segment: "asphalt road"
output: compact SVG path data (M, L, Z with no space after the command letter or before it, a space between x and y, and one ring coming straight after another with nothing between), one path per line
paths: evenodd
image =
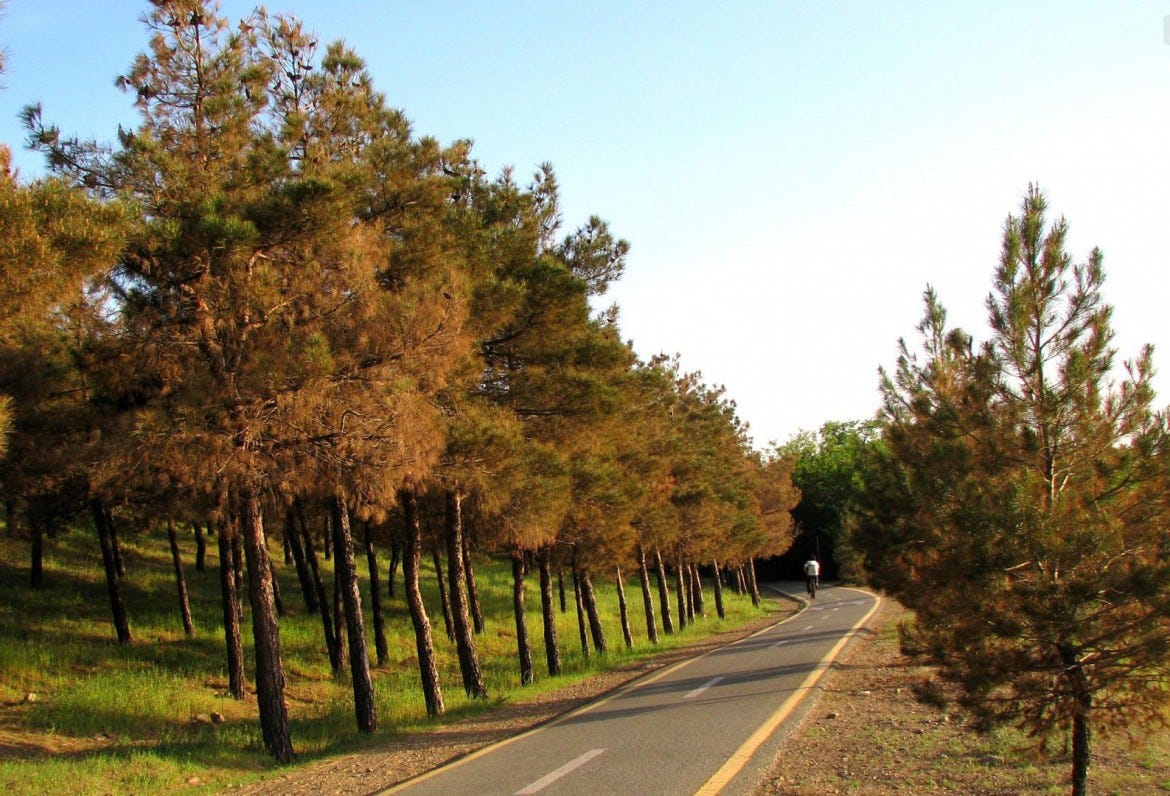
M794 721L803 700L844 645L875 611L878 600L868 592L842 587L827 587L801 612L748 638L638 680L610 695L535 730L491 746L383 793L419 796L426 794L549 794L646 794L751 793L770 763L785 721ZM773 584L779 591L803 595L803 583Z

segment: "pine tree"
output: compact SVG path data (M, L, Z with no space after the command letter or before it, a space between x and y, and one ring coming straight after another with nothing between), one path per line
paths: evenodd
M928 289L921 355L903 345L896 371L883 379L890 465L897 476L875 485L901 510L889 532L877 533L871 519L858 535L874 578L915 610L919 628L946 675L962 687L963 700L985 722L1014 721L1042 739L1055 732L1072 731L1072 793L1087 794L1092 729L1134 729L1159 720L1168 694L1162 684L1170 673L1170 566L1165 558L1167 419L1152 410L1151 353L1148 348L1116 378L1109 307L1102 302L1103 266L1099 250L1077 265L1066 252L1067 223L1046 220L1047 201L1037 188L1030 188L1019 212L1005 223L1002 256L987 303L992 337L978 349L966 332L946 327L945 310Z

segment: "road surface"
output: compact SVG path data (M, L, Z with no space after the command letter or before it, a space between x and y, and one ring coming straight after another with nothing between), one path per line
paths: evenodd
M557 796L572 794L749 794L772 762L779 728L798 711L801 702L846 643L877 609L877 598L863 590L825 586L803 611L746 639L639 679L613 694L536 729L484 749L382 793L415 796L465 794L537 794ZM803 583L775 584L779 591L803 596Z

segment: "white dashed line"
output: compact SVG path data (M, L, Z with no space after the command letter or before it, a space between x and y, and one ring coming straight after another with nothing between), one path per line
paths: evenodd
M686 699L691 699L699 695L722 680L724 676L719 676L713 678L702 685L688 693L682 698Z
M606 751L605 749L592 749L522 789L516 792L516 796L524 796L530 794L535 794L554 782Z

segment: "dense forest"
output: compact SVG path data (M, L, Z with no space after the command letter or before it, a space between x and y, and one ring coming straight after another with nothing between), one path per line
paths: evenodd
M720 612L723 584L758 595L753 560L785 552L792 540L793 461L755 452L731 399L668 356L641 362L620 334L618 309L599 302L624 269L628 248L597 216L564 229L554 169L545 163L526 183L510 171L485 175L468 140L444 144L419 134L375 87L359 56L340 42L324 46L294 18L258 12L238 23L221 17L213 0L152 0L145 22L149 44L117 81L139 113L137 127L118 130L112 142L79 140L30 107L23 111L31 145L45 155L48 176L28 182L12 171L7 149L0 164L0 380L4 450L0 473L9 534L28 540L30 588L44 587L44 548L63 533L89 533L107 586L114 643L137 643L121 592L125 535L165 528L186 632L193 634L178 538L195 536L200 570L209 545L219 558L225 659L232 696L245 696L242 621L251 617L255 688L265 748L279 762L293 759L272 550L279 544L296 570L305 607L320 616L322 663L352 682L355 719L362 733L378 728L370 667L387 659L380 598L400 577L417 645L418 681L432 716L445 711L429 617L418 585L426 559L444 571L444 622L458 649L463 688L472 696L488 696L475 645L481 624L471 551L510 563L513 574L518 665L526 681L536 672L523 598L530 571L540 591L546 672L560 672L553 583L566 572L577 596L582 645L606 651L593 580L639 579L648 639L674 629L667 578L673 574L679 622L689 622L707 576ZM323 582L318 554L331 558L334 583Z

